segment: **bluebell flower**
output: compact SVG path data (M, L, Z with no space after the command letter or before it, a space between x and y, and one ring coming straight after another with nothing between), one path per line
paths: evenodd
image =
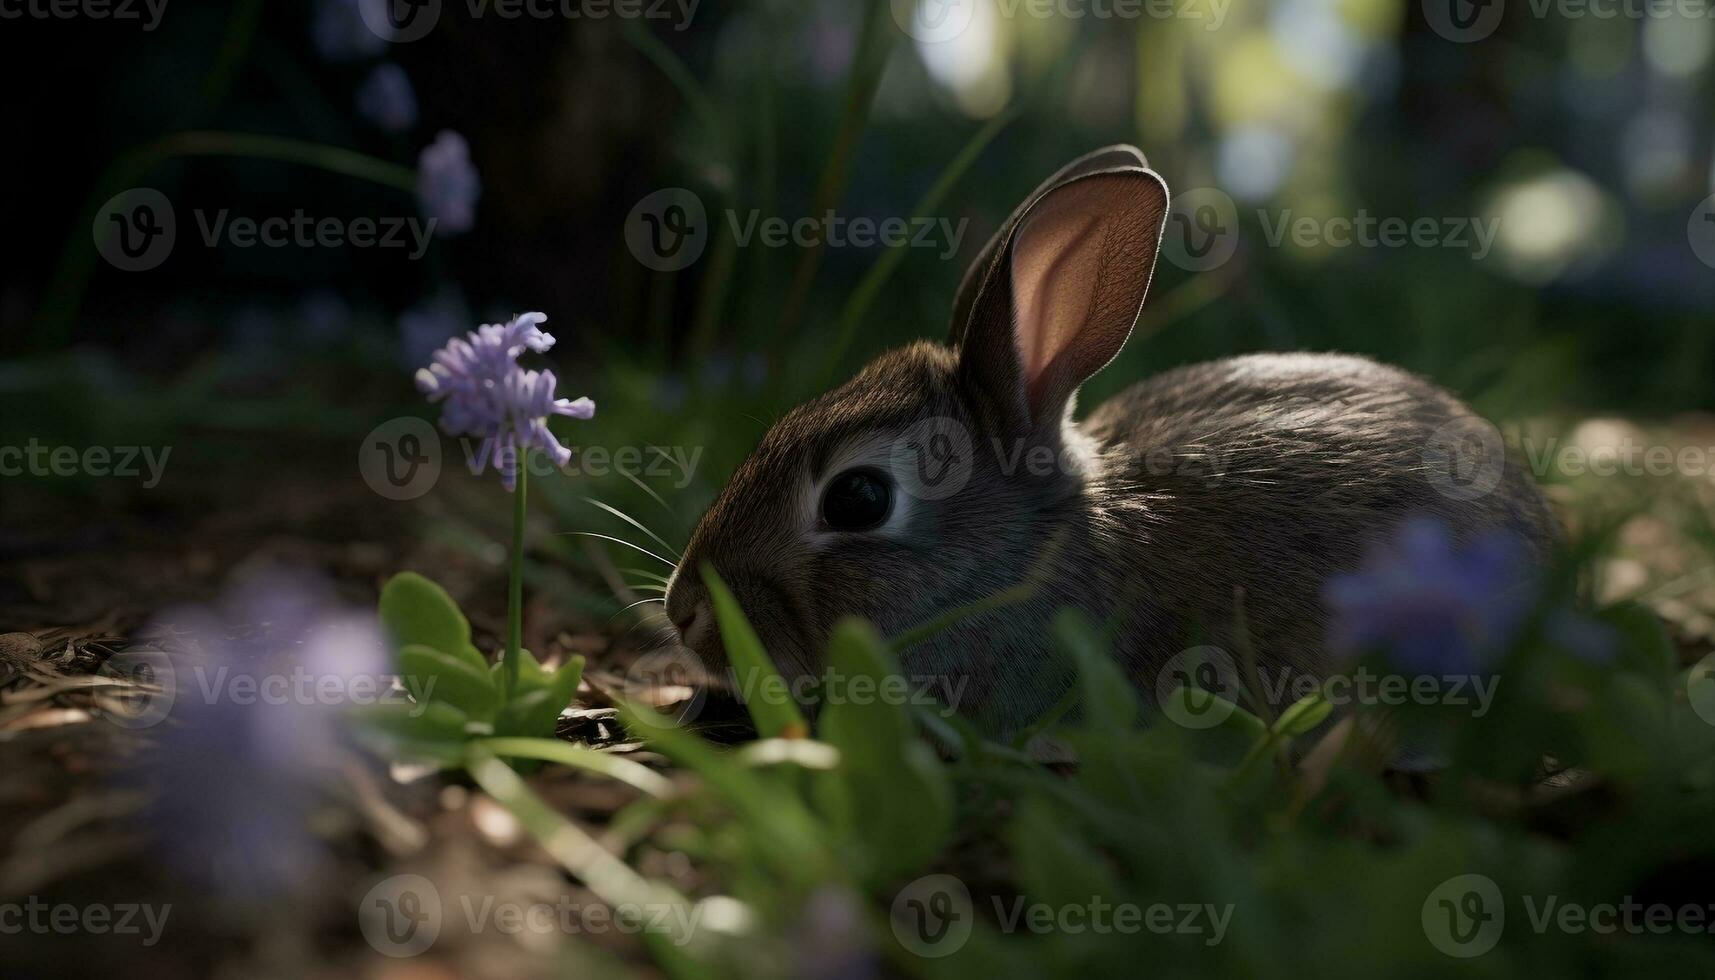
M476 203L481 191L480 179L470 159L468 142L456 132L444 129L420 154L418 180L418 195L425 212L436 222L436 234L447 235L468 231L474 224Z
M594 403L586 397L573 400L556 397L554 372L523 369L516 361L525 351L544 352L552 347L555 338L538 327L547 318L541 313L524 313L505 324L486 324L436 351L430 366L417 371L416 384L431 402L444 402L440 426L451 435L469 435L484 440L484 452L474 459L479 471L492 461L508 490L515 489L519 456L531 449L543 450L559 467L568 464L572 452L560 443L547 427L547 418L556 414L585 420L594 416Z
M315 830L316 814L334 787L343 753L341 717L355 696L369 698L380 692L390 671L384 638L374 614L343 607L321 579L273 568L230 590L218 605L184 608L158 618L154 631L174 638L172 708L157 727L157 749L141 771L158 790L147 824L158 846L156 854L178 873L235 901L265 901L303 892L331 862Z
M390 61L377 66L359 88L356 96L359 112L385 132L396 133L407 131L415 125L418 117L418 104L413 86L403 69Z
M1462 675L1483 672L1514 639L1535 604L1534 580L1523 544L1516 536L1502 532L1489 533L1460 548L1445 523L1419 518L1403 525L1392 540L1376 550L1358 571L1330 578L1323 594L1331 615L1329 646L1337 654L1349 657L1372 651L1383 651L1395 667L1410 675Z
M361 5L368 0L319 0L312 24L312 36L316 48L323 58L336 62L354 61L377 55L386 49L388 41L370 29L363 19Z

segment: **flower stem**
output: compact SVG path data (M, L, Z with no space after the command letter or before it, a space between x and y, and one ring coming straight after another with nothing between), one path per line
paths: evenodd
M521 448L519 452L514 500L513 530L508 601L508 638L503 670L505 695L509 701L513 697L517 684L522 634L522 577L528 460L529 449Z

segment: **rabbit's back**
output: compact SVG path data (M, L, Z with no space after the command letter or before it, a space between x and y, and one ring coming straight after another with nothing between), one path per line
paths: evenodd
M1328 576L1357 566L1368 545L1411 516L1437 516L1464 537L1495 526L1514 530L1543 558L1556 540L1553 521L1541 493L1523 466L1500 451L1498 433L1445 390L1407 372L1352 355L1291 353L1249 355L1175 369L1135 385L1098 407L1080 428L1098 443L1102 462L1090 492L1106 502L1108 559L1124 570L1117 589L1137 588L1157 619L1136 624L1138 655L1156 662L1188 640L1186 626L1218 641L1229 640L1234 586L1245 589L1247 615L1261 651L1305 670L1316 671L1323 640L1322 586ZM1470 439L1485 436L1495 454L1458 462Z

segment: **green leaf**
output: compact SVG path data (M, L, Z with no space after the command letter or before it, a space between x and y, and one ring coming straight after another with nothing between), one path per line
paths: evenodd
M829 646L829 674L843 682L845 696L829 701L820 718L820 735L841 753L841 766L823 784L824 800L841 831L863 855L867 881L875 883L918 870L937 854L953 829L954 803L945 770L929 746L917 737L907 703L885 696L888 689L909 690L887 682L900 673L884 641L868 623L849 618L836 624Z
M1326 699L1321 691L1315 691L1292 704L1278 718L1272 730L1278 735L1293 736L1305 734L1323 722L1332 712L1333 704Z
M470 718L465 712L445 702L431 701L409 705L385 704L373 706L357 713L361 723L389 736L414 741L462 743L465 739Z
M518 693L546 688L552 682L552 675L543 669L540 664L528 650L521 647L519 653ZM491 678L497 689L504 689L504 663L497 660L490 665L489 670Z
M479 720L491 720L500 703L500 695L487 670L475 667L465 660L421 644L410 644L401 649L399 655L399 669L408 689L419 698L451 704Z
M649 719L653 709L621 702L620 715L629 731L669 758L700 776L708 790L731 805L741 837L748 842L756 859L783 879L805 887L843 876L824 840L825 828L795 792L778 781L688 732L659 725L659 721Z
M380 618L396 649L417 643L467 661L470 665L486 670L489 663L472 645L470 626L457 604L443 588L428 578L413 572L402 572L392 577L382 589L379 605Z
M1072 655L1081 687L1084 724L1093 731L1120 732L1128 730L1136 724L1139 709L1134 687L1122 672L1092 625L1078 611L1069 609L1058 613L1054 621L1055 634L1061 646Z
M526 690L521 680L520 688L525 692L515 697L501 708L495 722L496 735L549 738L553 736L559 716L575 696L584 665L584 657L576 656L551 675L536 668L541 677L547 678L542 686Z
M741 690L751 690L753 694L746 706L760 735L765 738L808 736L809 729L795 701L789 696L775 696L775 692L783 692L788 689L733 595L711 565L704 564L700 570L710 593L716 619L727 654L739 676Z

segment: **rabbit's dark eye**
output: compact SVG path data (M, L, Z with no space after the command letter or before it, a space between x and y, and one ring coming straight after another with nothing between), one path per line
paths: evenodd
M872 469L854 469L837 475L827 487L822 502L822 518L828 528L839 531L863 531L879 526L887 519L892 507L892 489L888 480L882 473Z

